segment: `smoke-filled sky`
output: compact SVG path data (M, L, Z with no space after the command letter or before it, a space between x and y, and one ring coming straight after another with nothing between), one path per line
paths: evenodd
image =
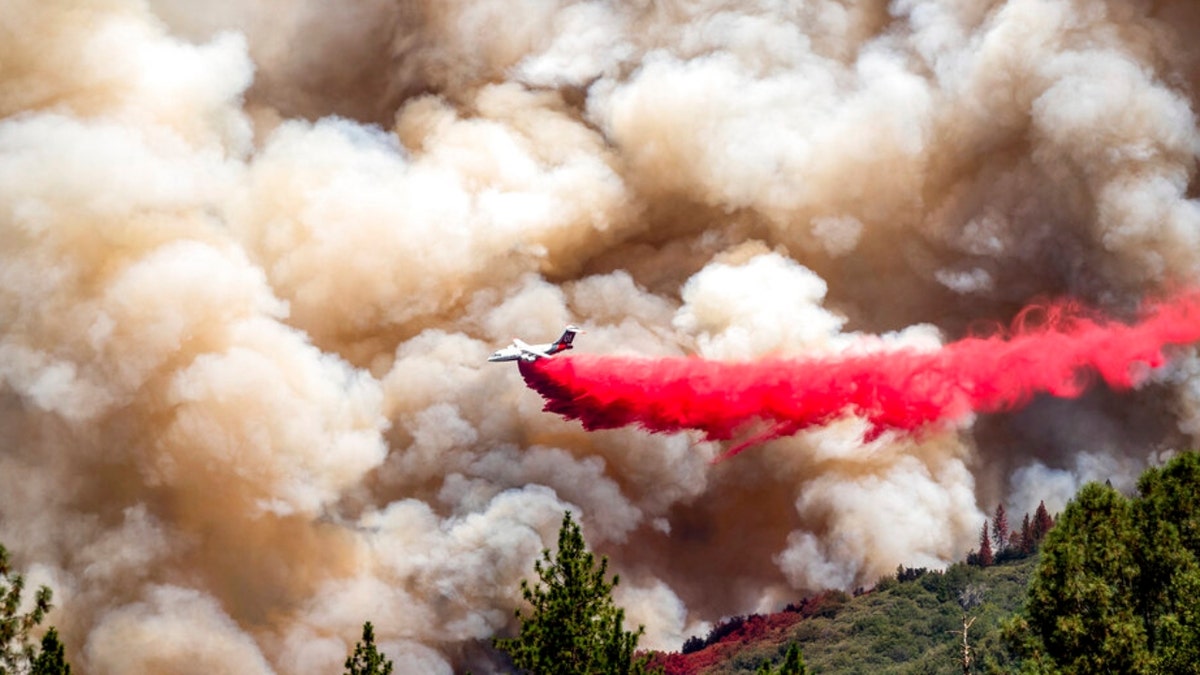
M622 578L617 597L654 647L672 648L723 615L776 608L810 590L869 584L898 565L945 565L972 549L984 515L1001 502L1018 515L1043 500L1056 509L1088 478L1128 486L1141 468L1200 436L1200 357L1181 347L1133 393L1097 388L1077 400L1038 398L1020 412L973 416L922 435L870 434L867 421L848 415L713 464L726 448L692 432L661 436L634 429L591 432L546 412L513 366L484 360L513 337L549 341L570 321L588 328L576 351L642 357L693 355L732 361L934 350L1046 298L1071 297L1118 318L1200 280L1200 203L1195 202L1200 11L1191 0L805 0L801 2L490 0L388 1L7 0L0 9L0 533L33 583L52 585L70 659L82 673L336 673L368 619L401 674L497 670L489 637L513 629L520 584L570 508Z

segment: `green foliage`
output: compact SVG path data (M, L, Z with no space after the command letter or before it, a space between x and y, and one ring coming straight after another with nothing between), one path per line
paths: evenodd
M870 592L848 599L834 616L803 618L782 634L748 644L702 672L706 675L752 673L765 662L780 664L791 643L800 647L808 672L877 675L929 673L961 675L961 634L964 599L970 599L970 614L977 619L970 629L970 641L975 660L974 672L1012 673L1018 668L1000 635L1001 622L1016 613L1025 597L1028 580L1038 561L1034 556L984 568L960 563L951 566L944 572L933 570L903 575L910 581L900 582L893 576Z
M0 675L6 675L29 672L39 658L39 652L32 640L31 633L41 622L51 607L52 591L46 587L40 587L34 597L34 606L25 614L20 613L24 588L24 577L12 570L8 551L0 544ZM57 633L52 627L48 635L53 634L53 644L58 644ZM42 672L69 672L69 667L64 664L67 670Z
M41 649L32 664L30 675L70 675L71 669L65 658L65 650L58 637L57 630L52 626L44 636L41 643Z
M1011 557L996 555L994 565L980 568L978 552L972 564L955 564L944 572L902 566L867 593L846 603L828 616L811 615L777 636L745 644L702 672L708 675L739 672L770 672L789 642L802 645L806 663L816 672L861 673L963 673L963 634L970 621L970 670L977 673L1200 673L1200 508L1200 455L1188 453L1142 475L1136 497L1129 498L1107 486L1092 484L1081 490L1056 523L1043 504L1022 519L1019 535L1009 537ZM980 549L1005 528L980 532Z
M1046 539L1040 565L1030 587L1025 615L1011 623L1007 634L1017 650L1032 663L1069 673L1193 673L1200 660L1200 613L1194 599L1200 596L1200 455L1187 452L1160 468L1147 470L1139 480L1139 495L1130 500L1109 487L1092 484L1084 487L1066 509ZM1040 511L1035 520L1035 530L1046 520Z
M1200 455L1187 452L1161 467L1147 470L1138 482L1140 498L1135 500L1134 509L1139 531L1135 540L1139 570L1136 589L1137 610L1147 631L1148 648L1155 654L1158 672L1192 672L1200 659L1200 616L1195 603L1200 594Z
M644 630L640 626L635 633L623 629L624 611L614 605L611 595L620 578L614 576L611 583L606 580L607 558L601 558L599 564L587 548L580 529L568 512L564 516L558 539L558 550L554 556L548 548L534 566L540 582L534 585L523 579L521 586L523 596L533 609L527 617L518 609L515 615L523 622L517 638L495 640L496 646L507 653L518 668L535 675L559 674L569 675L598 673L620 675L645 674L647 658L635 659L637 643Z
M1134 595L1138 567L1133 546L1137 535L1133 519L1133 509L1129 501L1112 488L1093 483L1085 486L1068 506L1046 540L1039 567L1030 585L1027 606L1028 623L1048 658L1065 671L1076 673L1147 672L1150 662L1145 626L1135 610Z
M769 662L763 662L756 672L756 675L807 675L808 672L799 647L796 643L792 643L788 648L782 661L777 669L772 667Z
M346 675L389 675L393 669L393 663L376 649L372 622L364 623L361 642L356 643L354 652L345 661Z

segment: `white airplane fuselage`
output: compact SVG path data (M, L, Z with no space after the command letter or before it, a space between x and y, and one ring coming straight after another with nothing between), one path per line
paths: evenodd
M574 336L582 330L570 324L556 342L531 345L515 337L511 346L496 351L488 358L488 362L523 361L532 361L542 358L547 358L566 350L572 349Z

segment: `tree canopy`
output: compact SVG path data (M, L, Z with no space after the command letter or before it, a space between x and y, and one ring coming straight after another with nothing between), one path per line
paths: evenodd
M52 591L43 585L35 592L33 607L24 613L20 612L25 588L25 578L12 569L9 552L0 544L0 675L11 675L29 673L33 675L70 675L70 666L66 663L62 646L55 629L51 627L43 639L39 650L32 635L35 628L40 624L51 607Z
M1135 609L1133 596L1138 570L1135 558L1133 512L1130 503L1112 488L1093 483L1084 487L1067 507L1046 541L1039 566L1029 586L1027 608L1029 625L1040 640L1046 655L1062 669L1076 673L1145 672L1149 665L1145 629Z
M1162 467L1147 470L1138 482L1138 494L1130 499L1108 485L1088 484L1070 502L1047 537L1038 569L1030 583L1025 614L1013 634L1029 631L1017 641L1025 656L1068 673L1192 673L1200 659L1200 614L1194 598L1200 597L1200 455L1186 452Z
M346 675L389 675L393 669L393 663L377 650L375 645L374 630L372 623L368 621L363 625L362 639L356 644L354 652L345 661Z
M65 649L58 637L57 630L51 626L41 641L41 648L31 665L30 675L70 675L71 668L65 657Z
M587 548L579 526L568 511L564 516L558 538L557 552L544 549L541 560L534 562L539 581L532 585L526 579L521 582L522 594L533 610L526 616L519 608L515 614L521 621L520 635L515 638L495 640L496 646L509 655L515 665L523 671L537 675L577 675L595 673L627 675L646 673L646 659L635 659L636 646L644 630L626 631L623 626L625 612L614 605L611 592L619 582L617 575L607 581L607 558L601 558L599 563Z

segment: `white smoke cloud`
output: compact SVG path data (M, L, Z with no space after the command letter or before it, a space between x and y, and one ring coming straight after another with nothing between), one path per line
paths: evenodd
M715 262L689 280L682 290L684 304L674 320L676 327L688 333L698 334L698 352L709 358L732 358L776 354L811 353L829 348L829 343L839 332L845 320L820 307L828 288L820 277L789 259L775 253L757 256L737 267Z
M936 346L1043 295L1070 294L1121 312L1143 295L1196 282L1200 212L1195 195L1197 11L1185 0L1147 4L1082 0L856 3L695 2L365 2L335 9L309 0L234 2L12 0L0 15L0 352L0 539L56 591L56 621L81 672L329 672L339 667L368 619L400 673L498 669L489 638L513 630L520 584L570 508L623 579L619 597L652 646L668 648L720 616L767 608L816 588L866 585L900 565L939 566L972 548L983 513L1003 499L1016 514L1044 499L1054 511L1086 479L1126 486L1145 464L1197 438L1194 358L1118 402L1104 393L1060 409L1036 400L1028 414L977 420L918 439L864 439L852 418L715 463L719 446L629 429L592 433L545 413L514 370L484 360L509 338L550 339L569 321L586 326L579 351L745 358Z
M180 673L272 673L272 669L256 645L212 599L195 590L170 586L157 586L147 589L148 600L123 606L106 615L88 641L87 660L96 671L110 673L140 673L165 670Z

